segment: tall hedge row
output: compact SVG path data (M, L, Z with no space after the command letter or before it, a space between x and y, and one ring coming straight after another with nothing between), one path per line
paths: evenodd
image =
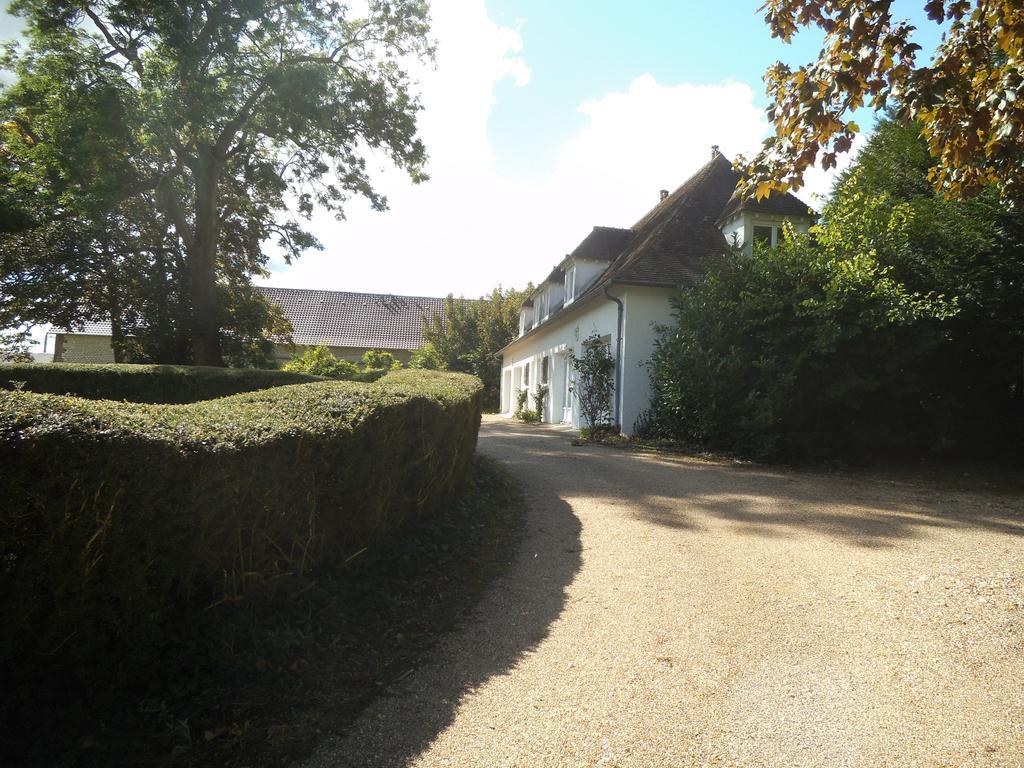
M69 685L122 685L149 679L191 649L207 655L227 650L247 630L262 601L315 579L318 567L341 563L415 515L426 514L448 501L470 468L480 422L481 384L474 377L425 371L401 371L374 383L319 382L271 389L185 405L136 404L25 392L0 393L0 609L0 683L8 725L37 692Z
M189 366L112 364L0 364L0 390L60 394L71 394L89 399L121 400L142 403L183 404L278 386L315 381L319 378L298 372Z

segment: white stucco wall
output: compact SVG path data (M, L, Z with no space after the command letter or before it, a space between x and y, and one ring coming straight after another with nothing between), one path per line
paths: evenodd
M522 388L522 373L527 362L530 366L528 406L532 408L539 381L543 356L550 356L549 392L543 420L549 423L570 423L575 429L583 426L575 399L571 397L571 413L567 419L564 411L565 371L566 352L571 349L576 355L582 352L581 342L593 334L609 337L612 353L618 360L617 333L618 310L614 302L601 297L587 302L567 318L559 320L510 346L503 355L501 407L504 415L513 416L517 402L517 394ZM620 422L624 433L630 434L637 418L650 404L650 381L647 363L652 353L657 333L655 326L671 322L670 299L675 289L620 286L611 287L610 293L623 301L624 315L621 365L621 396L617 393L620 411Z
M581 343L593 334L609 338L613 355L617 354L616 334L617 308L614 303L603 298L596 298L529 336L514 343L503 353L501 406L503 415L511 416L516 409L518 392L523 389L522 376L525 366L529 363L528 405L531 409L534 404L533 398L539 385L543 358L549 356L548 396L546 400L543 421L550 423L568 423L577 428L581 427L579 410L574 398L570 396L568 412L565 407L566 397L567 352L581 353Z
M672 320L670 299L676 293L675 289L629 286L612 288L611 293L622 298L624 305L623 351L621 380L623 393L620 418L622 430L625 434L631 434L638 417L649 406L651 394L650 376L647 364L653 352L657 333L656 326L669 324Z

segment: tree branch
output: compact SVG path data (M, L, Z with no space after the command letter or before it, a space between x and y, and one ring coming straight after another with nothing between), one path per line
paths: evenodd
M133 41L131 45L127 47L122 44L118 43L102 19L87 5L84 6L84 11L106 40L109 45L120 55L128 61L137 74L141 77L143 76L143 69L140 57Z
M213 148L214 156L222 161L228 158L232 142L239 131L250 118L258 103L269 87L269 74L260 83L250 96L246 99L235 118L228 122L222 131Z
M189 224L173 187L173 182L178 174L172 172L164 175L160 180L157 186L157 193L158 203L168 215L178 235L181 239L188 253L195 249L195 236Z

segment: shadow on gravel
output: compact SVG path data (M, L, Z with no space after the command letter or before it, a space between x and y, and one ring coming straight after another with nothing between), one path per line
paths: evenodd
M632 453L601 446L557 447L553 443L549 448L551 456L573 457L594 470L565 474L565 493L632 504L634 516L658 525L683 530L699 530L716 520L734 524L738 533L773 538L804 532L823 534L857 546L877 548L891 546L899 540L922 537L932 530L973 528L1024 537L1024 489L1007 486L998 490L941 487L928 477L898 480L851 474L821 474L788 469L712 462L648 453ZM594 482L595 474L614 477L615 484Z
M311 759L301 764L306 768L345 766L399 767L408 765L452 722L461 699L491 678L510 672L522 658L547 637L550 627L566 606L566 590L581 567L580 523L568 504L539 484L531 483L527 465L536 460L531 451L531 441L521 442L513 432L490 435L484 453L499 460L521 485L528 507L528 529L512 567L496 582L463 627L438 644L405 683L399 682L362 716L344 737L328 741ZM515 439L515 445L501 445L505 438Z
M604 446L571 446L571 435L551 428L503 422L489 424L491 439L508 440L522 450L523 469L540 464L556 468L558 493L571 497L583 497L629 508L629 513L645 521L684 532L699 531L712 524L731 523L739 534L772 538L808 533L824 535L859 547L884 548L943 529L981 529L1016 537L1024 535L1024 488L1012 478L995 488L976 484L970 478L917 476L899 478L849 473L818 473L777 467L697 460L679 456L625 451Z

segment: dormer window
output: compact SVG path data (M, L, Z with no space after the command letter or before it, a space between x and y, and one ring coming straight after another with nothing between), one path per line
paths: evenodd
M564 303L567 305L573 301L575 297L575 282L576 270L575 266L569 266L565 271L565 281L564 286L565 298Z
M785 231L783 226L779 225L753 225L753 242L758 246L766 246L770 248L775 248L785 240Z

